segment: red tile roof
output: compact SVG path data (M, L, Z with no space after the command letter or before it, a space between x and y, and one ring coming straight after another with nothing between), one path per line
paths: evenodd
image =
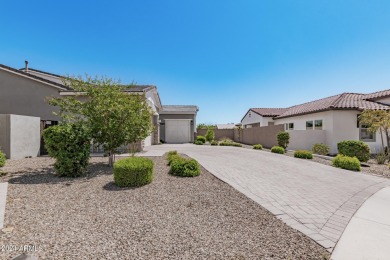
M365 95L365 99L370 99L368 100L374 99L386 97L390 96L390 89L386 90L380 91Z
M288 110L288 108L252 108L249 110L251 110L256 113L264 117L273 117L278 116L282 114Z
M367 100L369 95L365 94L351 93L343 93L341 94L321 99L290 107L287 111L280 115L275 118L281 118L294 116L312 113L336 109L355 109L360 110L369 109L382 110L386 110L390 109L390 107L382 104Z

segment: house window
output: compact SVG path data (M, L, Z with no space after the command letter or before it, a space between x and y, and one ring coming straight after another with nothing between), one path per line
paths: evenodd
M360 139L361 141L370 142L375 142L375 133L368 131L369 126L367 125L360 125L359 132Z
M315 120L315 130L322 130L323 124L322 120Z
M306 130L313 130L313 121L306 121Z
M294 130L294 123L285 123L285 130Z

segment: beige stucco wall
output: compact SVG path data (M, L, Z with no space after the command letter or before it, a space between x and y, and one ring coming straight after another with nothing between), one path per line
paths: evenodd
M302 149L307 150L312 150L313 146L317 143L321 143L325 144L327 143L326 136L326 131L324 130L309 131L303 130L289 130L290 137L290 141L287 149L290 150L298 150Z
M304 131L308 132L313 131L321 131L319 130L306 130L306 121L313 120L323 120L323 126L325 142L330 148L330 153L337 153L337 143L344 140L359 140L359 129L357 126L357 116L360 112L356 110L332 110L328 111L298 116L281 119L277 119L275 124L294 123L294 130ZM312 139L317 135L309 133L306 137L303 133L293 136L298 140L292 140L289 142L293 142L296 149L306 149L313 141ZM379 150L381 146L380 135L381 134L377 133L375 142L366 142L370 147L372 154ZM321 143L323 139L319 138L318 143ZM291 145L289 148L293 149Z
M31 156L31 157L35 157L39 155L40 145L40 118L38 117L23 116L17 115L0 115L0 144L8 159L19 159Z
M58 117L53 115L52 112L57 110L45 101L46 97L59 97L59 91L57 88L23 77L14 74L0 69L0 114L12 114L32 116L39 117L43 120L48 120L59 121Z

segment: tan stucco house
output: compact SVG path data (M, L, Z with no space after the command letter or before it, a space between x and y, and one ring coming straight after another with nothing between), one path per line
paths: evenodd
M47 99L51 97L60 97L64 96L75 95L74 91L63 84L63 76L35 69L28 68L28 61L25 68L19 69L0 64L0 115L18 115L39 118L40 126L41 131L46 128L59 123L60 118L52 114L57 109L47 103ZM163 106L158 93L157 87L152 85L138 85L125 90L130 93L143 93L147 99L149 104L153 111L153 118L151 119L156 130L141 143L143 147L160 143L160 140L170 143L186 143L193 142L196 134L196 116L199 109L197 106ZM7 133L2 133L0 128L0 134L5 138L0 138L0 146L5 150L12 150L4 148L12 146L9 138L4 137ZM31 152L30 156L35 156L45 153L42 142L38 151Z
M371 133L367 131L367 126L363 125L358 122L358 116L362 111L368 109L390 110L390 89L368 94L352 93L344 93L294 106L287 108L250 108L241 121L243 128L283 124L285 130L290 132L291 140L289 149L310 149L314 143L326 143L330 148L332 153L337 153L337 143L344 140L360 140L367 143L373 153L380 150L382 145L379 133Z

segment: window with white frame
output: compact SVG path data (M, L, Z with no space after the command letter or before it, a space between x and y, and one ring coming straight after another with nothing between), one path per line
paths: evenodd
M306 121L306 130L313 130L313 124L314 126L313 122L314 121Z
M323 128L323 121L321 120L315 120L314 127L315 125L315 130L322 130Z
M361 141L370 142L375 142L375 133L368 131L369 127L370 126L361 124L359 130L359 136Z

